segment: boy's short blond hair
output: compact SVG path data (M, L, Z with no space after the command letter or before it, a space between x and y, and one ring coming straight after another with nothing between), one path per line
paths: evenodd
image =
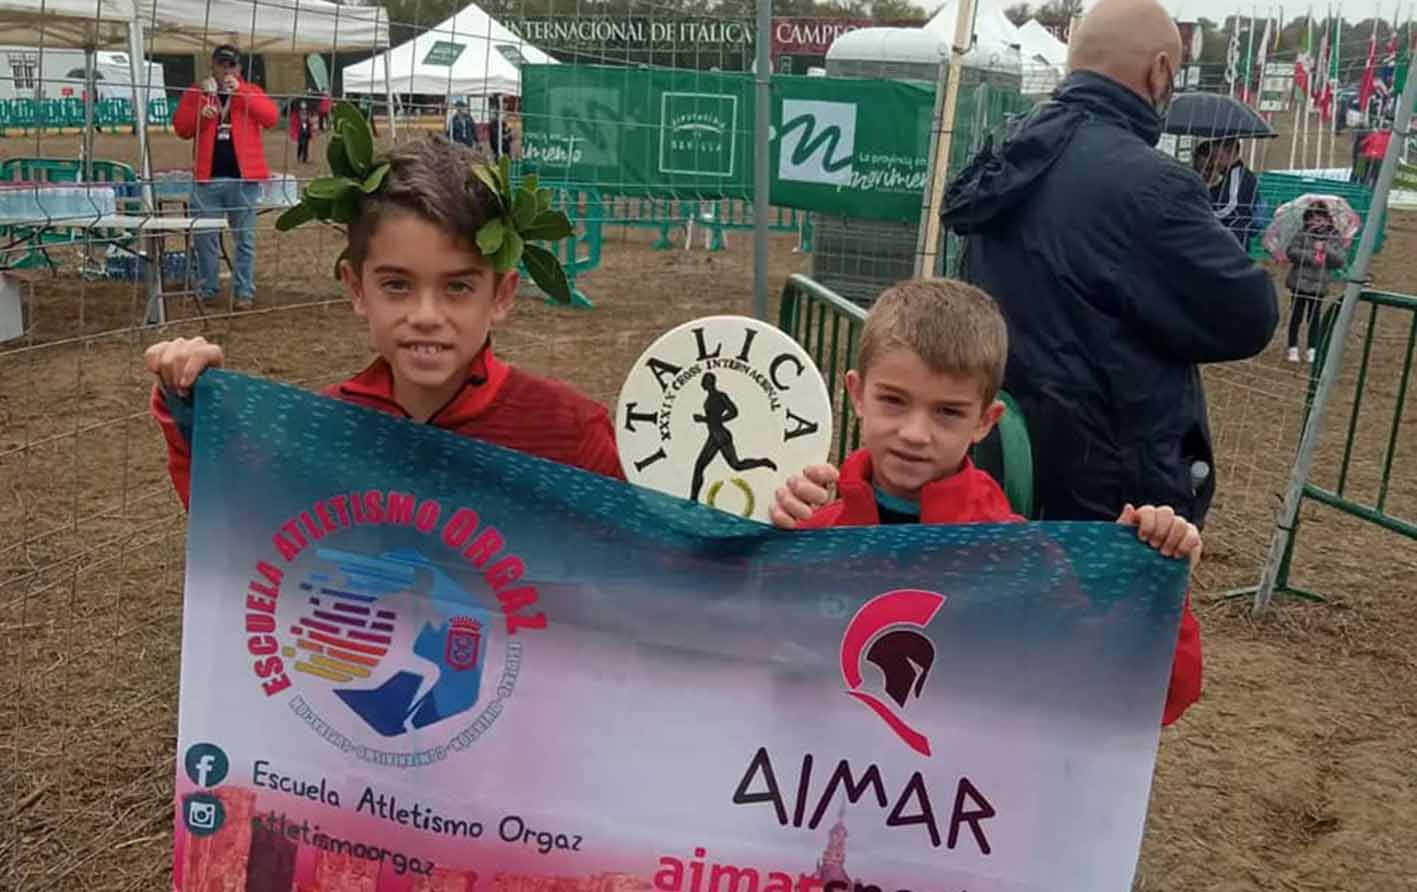
M855 366L862 378L868 376L871 364L893 349L910 348L933 372L978 378L985 406L992 403L1002 385L1008 351L1007 326L996 303L985 291L961 281L949 279L921 279L902 282L887 289L877 298L866 319L859 344Z

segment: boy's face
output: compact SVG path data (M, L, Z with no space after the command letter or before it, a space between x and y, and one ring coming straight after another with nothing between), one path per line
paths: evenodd
M486 342L492 327L505 319L514 300L519 277L515 270L499 277L470 245L453 238L438 226L412 214L394 212L382 220L370 240L368 254L360 271L345 262L341 275L357 314L368 322L372 347L389 363L393 371L396 398L409 412L417 414L410 402L443 405L462 385L469 365Z
M984 403L978 378L932 371L910 348L894 348L877 357L865 375L853 370L848 372L846 382L855 412L861 419L862 440L872 459L873 483L889 495L917 500L923 486L958 472L971 446L986 437L1004 411L1001 402Z

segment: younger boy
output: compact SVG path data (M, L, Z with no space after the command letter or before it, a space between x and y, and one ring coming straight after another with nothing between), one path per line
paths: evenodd
M773 516L776 524L807 529L892 523L1019 523L998 483L972 463L968 451L991 431L1005 409L995 398L1001 385L1008 351L1006 325L994 301L981 290L956 280L909 281L886 290L876 301L863 327L855 369L848 371L845 384L860 423L863 447L845 458L837 482L838 499L795 523L779 502ZM1126 506L1117 522L1138 527L1138 537L1168 557L1196 560L1201 551L1198 529L1168 508ZM1201 672L1200 630L1186 598L1163 723L1173 723L1199 696Z
M491 332L509 313L518 287L518 272L495 274L474 243L474 235L497 208L489 191L470 173L478 156L438 135L398 145L386 158L391 166L379 191L362 198L360 219L348 228L348 258L341 266L342 282L356 313L368 323L370 341L379 357L359 375L323 391L323 395L434 425L466 436L619 479L624 479L606 409L562 383L534 376L504 364L492 354ZM185 507L189 501L190 446L167 410L163 388L185 397L202 369L223 364L222 348L199 337L156 343L146 352L146 365L159 379L150 405L168 443L170 475Z

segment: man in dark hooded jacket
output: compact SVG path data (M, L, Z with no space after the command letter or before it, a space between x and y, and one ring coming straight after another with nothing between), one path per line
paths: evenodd
M1218 220L1232 233L1240 244L1248 250L1251 242L1263 229L1262 210L1263 201L1260 194L1258 177L1245 165L1240 141L1236 139L1218 139L1199 143L1193 151L1192 166L1208 186L1213 210Z
M1126 503L1167 505L1200 524L1214 493L1213 456L1199 363L1236 360L1258 354L1268 343L1278 320L1273 284L1215 216L1207 189L1195 172L1156 150L1181 51L1179 33L1166 11L1152 0L1102 0L1086 16L1070 42L1070 74L1053 97L1019 123L997 149L986 147L948 189L941 222L966 238L961 276L996 297L1009 324L1010 350L1005 387L1021 407L1033 440L1037 520L1112 520Z

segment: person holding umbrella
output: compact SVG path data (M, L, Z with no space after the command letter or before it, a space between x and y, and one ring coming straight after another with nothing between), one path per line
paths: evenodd
M1299 362L1298 341L1299 327L1307 318L1309 329L1306 357L1311 364L1314 360L1319 339L1320 313L1333 271L1345 266L1352 240L1362 227L1362 219L1342 197L1324 194L1305 194L1280 206L1262 239L1263 246L1274 259L1292 264L1286 283L1292 294L1288 339L1287 360L1295 363Z
M1308 320L1306 362L1314 363L1319 339L1321 308L1327 293L1332 270L1342 269L1346 261L1341 235L1324 201L1312 202L1303 212L1303 228L1289 243L1286 254L1291 266L1285 283L1291 292L1291 315L1288 326L1287 360L1293 363L1299 362L1298 339L1299 328L1304 318Z
M1244 165L1240 139L1274 138L1275 134L1270 126L1252 109L1231 96L1193 92L1178 94L1167 115L1164 132L1179 136L1190 136L1200 141L1194 151L1191 163L1210 191L1213 209L1217 218L1247 250L1252 237L1263 228L1264 211L1257 176Z
M1226 138L1201 142L1194 148L1192 165L1209 187L1214 212L1217 218L1247 250L1253 236L1263 228L1261 202L1258 177L1245 165L1239 139Z

